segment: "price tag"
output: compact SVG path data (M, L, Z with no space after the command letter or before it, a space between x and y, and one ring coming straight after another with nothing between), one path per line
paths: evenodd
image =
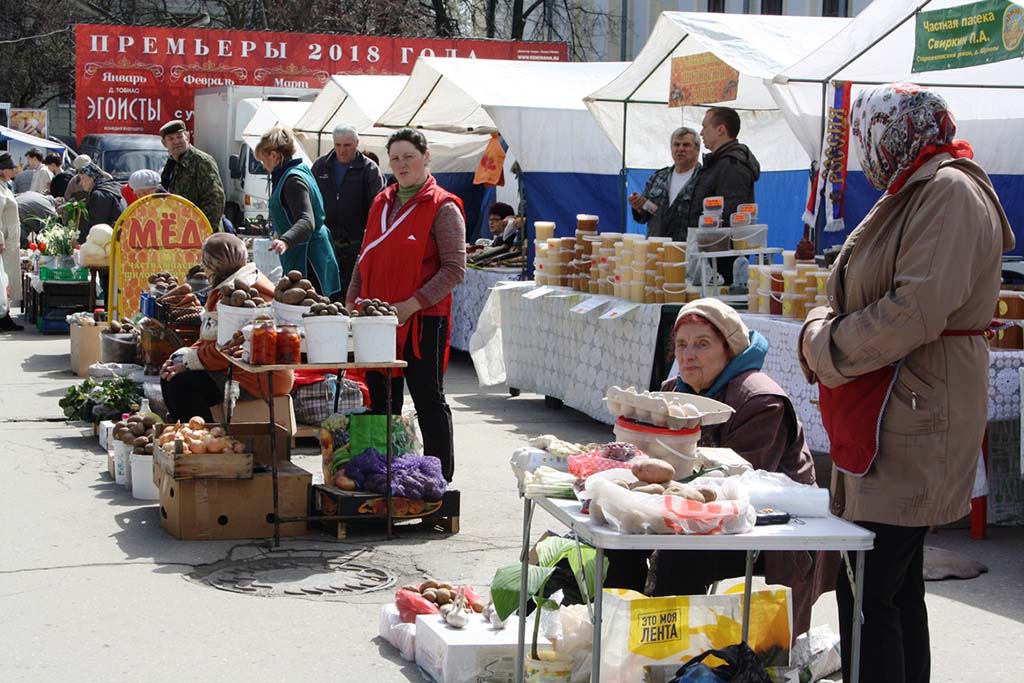
M490 288L492 290L521 289L534 286L533 282L505 281L500 281Z
M600 320L609 320L623 317L625 314L640 306L639 303L625 301L617 304L600 316Z
M583 314L596 309L607 303L611 300L609 297L601 296L596 296L586 299L570 309L571 312L579 314Z
M556 290L551 287L547 286L542 286L526 293L522 295L522 298L529 299L536 299L544 296Z

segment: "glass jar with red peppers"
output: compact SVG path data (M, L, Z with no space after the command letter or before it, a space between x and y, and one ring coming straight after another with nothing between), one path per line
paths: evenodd
M297 324L284 324L279 326L277 337L277 364L297 365L301 363L301 342Z
M277 341L278 333L272 321L255 322L251 337L251 348L250 359L252 364L259 365L273 364L277 362Z

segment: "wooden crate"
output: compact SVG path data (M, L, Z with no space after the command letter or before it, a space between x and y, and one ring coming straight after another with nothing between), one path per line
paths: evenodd
M227 426L230 436L247 445L247 452L240 454L232 453L179 455L166 451L158 446L154 446L154 464L171 478L179 481L197 479L252 479L255 465L265 469L270 466L270 425L266 423L233 423ZM280 466L290 460L289 432L278 425L274 431L277 442L277 458Z
M311 499L311 515L346 515L344 520L313 520L317 525L341 539L346 538L348 524L372 521L382 522L386 517L386 496L374 493L346 491L327 485L315 485ZM393 497L392 502L394 511L393 520L396 524L422 519L422 526L436 529L453 534L459 533L460 491L449 489L440 501L432 502Z

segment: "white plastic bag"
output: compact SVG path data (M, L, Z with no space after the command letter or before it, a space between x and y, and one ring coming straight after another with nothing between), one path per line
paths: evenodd
M478 318L477 326L470 339L470 354L481 386L492 386L506 381L506 369L503 355L500 304L500 293L496 290L492 290Z
M562 606L559 612L562 632L561 638L555 645L556 651L571 656L573 660L573 670L571 678L572 683L587 683L591 678L591 661L593 638L593 625L590 619L589 609L586 605Z
M266 238L256 238L253 243L253 260L256 268L272 282L276 282L283 277L283 268L281 264L280 255L270 250L271 240Z
M396 605L392 602L382 605L379 613L378 634L398 650L403 659L410 661L415 660L415 624L403 622Z
M0 317L3 317L7 315L9 311L9 301L8 294L9 280L6 271L0 266Z
M585 485L592 498L592 505L598 505L608 525L622 533L633 534L657 533L662 534L710 534L717 533L734 534L745 533L753 528L756 516L745 489L736 477L722 479L704 478L693 481L695 485L707 486L716 489L716 501L706 504L675 496L655 495L628 490L602 477L590 477Z

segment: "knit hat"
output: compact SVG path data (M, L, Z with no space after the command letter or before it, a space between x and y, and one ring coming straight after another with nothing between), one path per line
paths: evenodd
M98 181L104 177L104 171L97 165L91 162L78 169L78 173L91 177L93 180Z
M10 170L16 168L12 157L8 152L0 153L0 170Z
M202 248L202 264L214 273L213 284L218 284L247 263L248 255L246 247L243 241L235 235L221 232L213 234L204 241Z
M161 179L160 174L153 170L147 169L141 169L132 173L128 180L129 187L136 192L144 190L157 189L160 187Z
M735 309L719 300L712 298L701 298L684 305L679 312L673 330L674 338L680 324L680 320L686 316L691 314L699 316L705 319L715 327L723 336L729 349L733 356L737 356L748 348L750 334L749 330Z
M72 163L73 168L76 172L81 170L85 166L92 163L91 156L84 154L76 156Z

